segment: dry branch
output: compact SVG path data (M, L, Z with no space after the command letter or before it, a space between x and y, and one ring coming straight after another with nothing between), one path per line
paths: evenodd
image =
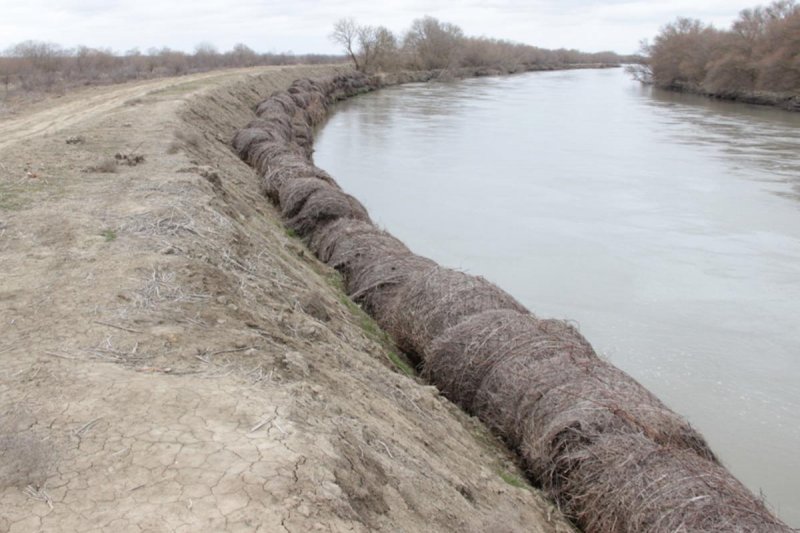
M415 273L404 284L386 311L387 321L386 328L402 349L422 356L430 343L447 329L476 314L492 310L506 309L526 313L526 309L512 297L485 279L442 267L436 267L429 270Z

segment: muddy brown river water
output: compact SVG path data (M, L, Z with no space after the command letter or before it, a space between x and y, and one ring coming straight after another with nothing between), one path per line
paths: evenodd
M421 254L496 282L540 316L573 319L599 352L643 383L705 434L726 465L757 494L760 490L777 513L794 527L800 526L800 114L653 90L631 81L621 69L550 72L391 88L343 102L317 137L315 161L368 207L373 218Z

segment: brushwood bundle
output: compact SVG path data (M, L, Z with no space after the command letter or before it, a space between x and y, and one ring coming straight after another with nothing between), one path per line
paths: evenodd
M387 80L357 72L324 79L299 79L286 91L277 92L256 107L256 119L236 134L232 147L257 170L265 196L277 204L287 225L300 235L319 258L342 273L348 293L394 338L395 342L422 366L423 376L438 386L444 395L496 431L518 453L532 480L543 488L578 526L589 532L735 531L740 532L787 532L792 531L722 466L700 433L627 374L600 358L576 328L566 322L536 317L512 297L487 280L443 267L410 251L403 243L373 224L365 208L311 161L313 130L323 122L334 102L379 88Z

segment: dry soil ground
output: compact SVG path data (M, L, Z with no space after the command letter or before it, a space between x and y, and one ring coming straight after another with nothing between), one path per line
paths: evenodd
M299 77L331 73L331 66L228 71L87 90L43 103L0 124L0 532L57 531L490 531L570 531L569 526L538 492L521 482L519 472L493 437L417 378L407 376L381 332L341 292L335 273L316 261L300 242L285 233L272 207L258 195L257 177L227 147L234 130L249 121L253 104ZM144 160L130 167L114 155L143 154Z

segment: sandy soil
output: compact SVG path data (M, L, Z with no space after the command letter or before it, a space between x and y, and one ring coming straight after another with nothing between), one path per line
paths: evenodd
M258 195L257 178L227 147L234 130L250 120L252 104L298 77L332 72L332 66L219 72L88 90L44 103L0 124L0 515L0 532L53 531L543 531L571 531L555 509L524 481L506 452L486 430L438 395L435 389L404 373L383 334L342 294L337 274L315 260L301 242L287 235L270 205ZM134 166L114 163L114 155L143 154L144 161Z

